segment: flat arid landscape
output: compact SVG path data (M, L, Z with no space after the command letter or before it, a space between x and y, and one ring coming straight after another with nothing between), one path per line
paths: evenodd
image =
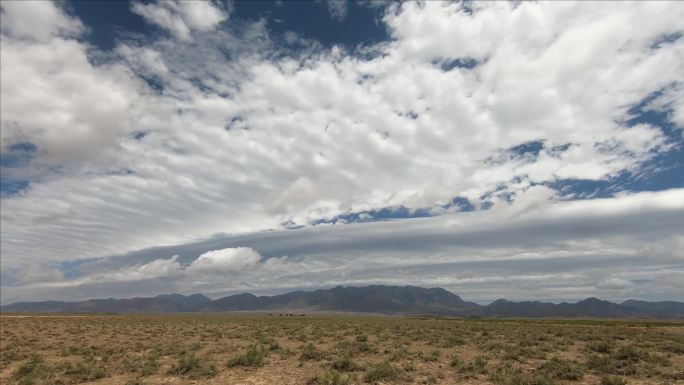
M0 0L0 385L432 385L684 385L684 7L684 1L284 0Z
M603 385L634 384L684 384L684 322L607 320L570 320L472 319L325 314L265 313L215 313L211 314L104 315L100 314L3 314L0 318L2 326L1 367L0 382L4 384L295 384L327 385L356 384L485 384L508 385L590 384Z

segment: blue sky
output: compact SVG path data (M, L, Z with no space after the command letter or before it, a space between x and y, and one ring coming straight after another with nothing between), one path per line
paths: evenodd
M230 9L230 17L234 23L245 23L254 22L264 19L267 23L269 32L273 38L282 39L285 32L293 32L306 38L313 39L327 47L338 45L353 48L360 44L368 45L388 40L387 30L380 20L385 9L382 3L363 3L351 2L344 5L342 15L333 16L326 2L300 1L288 1L287 4L268 1L240 1L231 3L224 3L223 7ZM66 8L75 16L79 17L91 29L85 38L100 49L111 50L124 33L137 33L149 36L158 34L162 31L148 24L142 16L131 11L129 2L83 2L77 1L67 3Z
M2 138L0 168L2 303L23 299L64 299L202 292L215 296L238 292L277 293L294 289L381 283L445 287L470 300L484 302L506 296L512 299L574 300L592 296L614 299L679 299L684 293L684 222L684 150L683 7L676 3L564 3L320 1L314 2L173 1L65 2L2 3Z

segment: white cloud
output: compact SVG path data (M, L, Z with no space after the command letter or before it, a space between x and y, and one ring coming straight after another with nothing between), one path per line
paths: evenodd
M214 273L218 274L226 272L236 272L248 268L253 267L260 261L261 257L257 252L250 248L244 247L230 248L209 251L199 256L191 265L187 267L187 271L194 274L201 273L205 274L210 273Z
M134 47L126 45L118 45L115 51L133 67L141 71L140 73L153 77L154 76L165 78L168 75L169 71L160 53L151 48L143 47Z
M1 30L3 35L9 36L13 38L34 40L43 42L50 41L53 37L58 36L70 37L77 36L86 30L84 26L78 19L70 17L52 1L30 1L26 2L16 1L8 1L0 3Z
M262 268L267 271L274 272L272 273L284 272L288 270L292 271L293 269L292 263L290 263L287 256L281 257L273 257L268 259L263 262Z
M21 281L19 284L26 288L33 290L53 290L66 289L91 285L106 285L117 284L130 285L140 281L150 280L162 278L177 277L183 273L183 269L178 260L178 254L168 258L161 258L155 259L147 263L142 263L129 266L125 266L111 271L100 272L72 279L65 279L63 275L55 268L43 270L52 274L45 273L37 278L43 279L32 279L29 281ZM36 268L30 267L29 269L22 271L22 276L31 276Z
M147 263L125 268L107 275L96 278L99 282L101 280L106 281L110 279L114 281L136 281L155 278L174 276L180 274L181 270L181 266L178 261L178 256L176 255L168 259L157 259Z
M173 35L180 40L187 41L192 40L192 31L208 32L212 30L222 22L228 19L229 11L213 2L207 1L190 1L169 0L152 3L133 2L131 10L144 18L148 22L156 25L168 31Z
M611 278L601 282L597 286L598 288L611 289L626 289L634 286L634 283L628 280L623 279L619 278Z
M2 144L29 141L37 146L41 155L36 166L54 169L55 166L79 169L87 172L89 163L96 163L91 166L101 171L107 162L99 163L96 158L104 152L118 147L126 134L131 131L132 124L128 118L133 106L142 96L138 93L142 88L125 67L115 63L94 66L88 57L87 46L72 39L55 38L48 43L38 43L9 39L3 36L1 49L3 65L0 70L2 99L0 103L2 110Z

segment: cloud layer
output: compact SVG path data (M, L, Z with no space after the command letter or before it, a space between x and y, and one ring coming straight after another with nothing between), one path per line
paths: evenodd
M638 211L666 221L682 207L672 202L682 191L620 197L605 201L557 203L587 196L553 187L565 180L604 181L623 174L646 175L654 170L650 160L682 149L684 41L680 37L684 8L671 3L463 3L437 2L389 4L381 19L392 39L370 46L328 48L290 33L284 42L269 33L268 20L234 21L229 8L208 2L133 2L130 10L169 34L121 38L112 51L101 52L82 39L87 27L52 2L2 3L1 134L3 159L17 149L30 148L20 166L3 161L3 178L26 182L27 188L1 200L3 284L20 285L3 290L3 296L37 296L31 276L55 275L51 267L73 261L111 261L111 271L78 272L80 281L59 278L72 295L80 296L73 288L97 281L113 293L126 290L106 283L112 276L157 282L139 289L148 291L180 289L163 281L175 273L196 290L221 292L324 285L335 283L410 282L444 286L482 300L492 295L484 287L500 288L513 281L521 298L543 286L543 282L567 283L569 288L549 290L548 298L577 297L601 288L616 295L670 296L682 287L632 284L646 268L650 279L668 283L681 274L681 231L669 226L640 240L651 249L630 243L635 234L631 224L615 219L611 231L590 227L606 238L576 238L549 231L548 238L537 240L531 218L538 213L544 226L581 232L572 205L588 205L608 218L635 218L629 201L647 207L649 198L671 205ZM272 236L295 251L262 250L257 240L271 236L257 231L313 224L348 214L395 207L444 215L428 219L276 232ZM195 262L168 253L136 262L122 255L138 249L197 241L218 233L228 244L194 254ZM215 269L230 274L248 269L253 283L222 287L201 275ZM665 113L669 129L635 118L637 105L641 110ZM488 212L455 214L454 197L466 199L477 209L493 206ZM548 263L548 270L525 275L520 269L537 256ZM626 264L621 273L598 279L608 260ZM487 260L520 261L514 272L480 263ZM498 237L508 241L499 248L470 245L470 232L486 244ZM347 16L347 2L330 2L330 13L340 20ZM440 272L470 263L471 271L449 278ZM405 248L373 245L378 236L393 240ZM330 241L319 246L308 238L320 232ZM402 242L418 233L421 249ZM602 221L588 210L580 218ZM334 240L345 236L344 248Z
M203 292L213 297L246 291L267 294L341 284L363 285L380 283L446 287L468 299L487 302L505 295L508 299L576 300L592 296L619 300L628 298L659 299L678 299L684 289L684 232L684 189L653 193L637 193L614 198L552 203L541 194L507 204L494 205L490 210L392 221L310 227L305 229L262 232L239 236L224 235L185 245L147 249L124 255L82 263L60 275L56 268L52 273L24 271L22 275L35 278L4 289L5 301L20 298L82 298L107 295L128 296L172 292L192 293Z

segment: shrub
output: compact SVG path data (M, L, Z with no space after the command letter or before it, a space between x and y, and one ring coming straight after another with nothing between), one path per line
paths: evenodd
M244 354L233 358L228 362L228 367L242 366L247 367L258 367L263 365L264 361L265 355L262 349L256 347L253 347Z
M439 359L440 353L438 350L432 350L428 355L422 357L425 362L435 362Z
M464 345L465 345L466 341L463 338L451 335L446 338L446 339L443 344L443 347L448 348L453 347L459 345L459 346Z
M626 383L622 378L613 376L603 376L601 380L601 385L626 385Z
M322 356L322 353L316 349L316 347L311 343L310 343L302 347L300 357L301 360L320 360Z
M534 375L528 375L519 373L512 376L506 383L506 385L555 385L554 381L546 376Z
M485 358L478 356L474 361L467 363L463 363L457 358L452 358L450 365L455 368L461 373L474 373L487 374L487 362Z
M401 373L400 370L385 362L378 364L373 366L369 371L365 373L364 378L365 381L371 383L376 383L379 381L393 381L399 379Z
M344 357L342 358L337 360L332 363L332 368L338 371L347 371L345 372L361 370L361 368L358 364L353 361L348 357Z
M211 377L216 374L216 369L213 364L196 357L194 353L187 353L180 356L175 366L171 369L171 373L187 377L193 379Z
M477 357L476 357L473 363L473 366L478 370L484 373L485 370L486 372L487 361L484 357L480 356L479 356Z
M11 378L15 380L20 384L30 384L39 383L36 381L44 380L48 380L53 377L51 369L47 366L42 358L38 355L34 355L29 358L29 360L17 368L12 374Z
M680 354L684 354L684 342L682 341L672 341L665 345L664 350L674 353Z
M578 364L571 361L565 360L555 357L541 365L540 371L556 379L567 380L578 380L583 377L583 373Z
M317 376L311 379L308 383L308 385L351 385L356 383L355 377L349 376L344 376L337 371L333 370L321 375Z
M259 344L262 345L263 349L271 351L277 350L281 348L278 342L273 338L267 337L263 337L263 336L259 338Z
M354 342L351 347L351 349L357 353L371 353L375 352L375 350L372 345L367 342L369 341L354 341Z
M83 362L80 362L74 365L70 363L66 363L64 367L64 374L79 382L91 381L102 378L106 376L106 370L104 366L92 359L90 359Z
M159 364L155 357L148 356L141 361L139 368L139 373L143 376L148 376L157 373L159 368Z
M587 349L594 352L607 354L611 352L613 350L613 346L607 342L605 341L595 341L587 345Z
M133 372L138 374L142 376L148 376L157 373L159 368L159 364L157 360L157 356L153 354L149 354L141 358L135 358L127 357L124 362L124 366L127 371Z
M140 378L133 378L135 379L131 379L126 382L125 385L146 385L146 383Z
M626 346L622 347L614 353L614 358L622 361L626 361L637 362L642 359L644 360L648 359L648 353L641 350L635 347L630 345L631 346Z
M450 366L454 368L457 368L461 367L462 363L462 362L458 357L454 356L453 356L450 361Z
M397 361L401 359L405 359L409 357L409 353L407 349L403 347L401 347L391 352L391 355L390 360L393 361Z

